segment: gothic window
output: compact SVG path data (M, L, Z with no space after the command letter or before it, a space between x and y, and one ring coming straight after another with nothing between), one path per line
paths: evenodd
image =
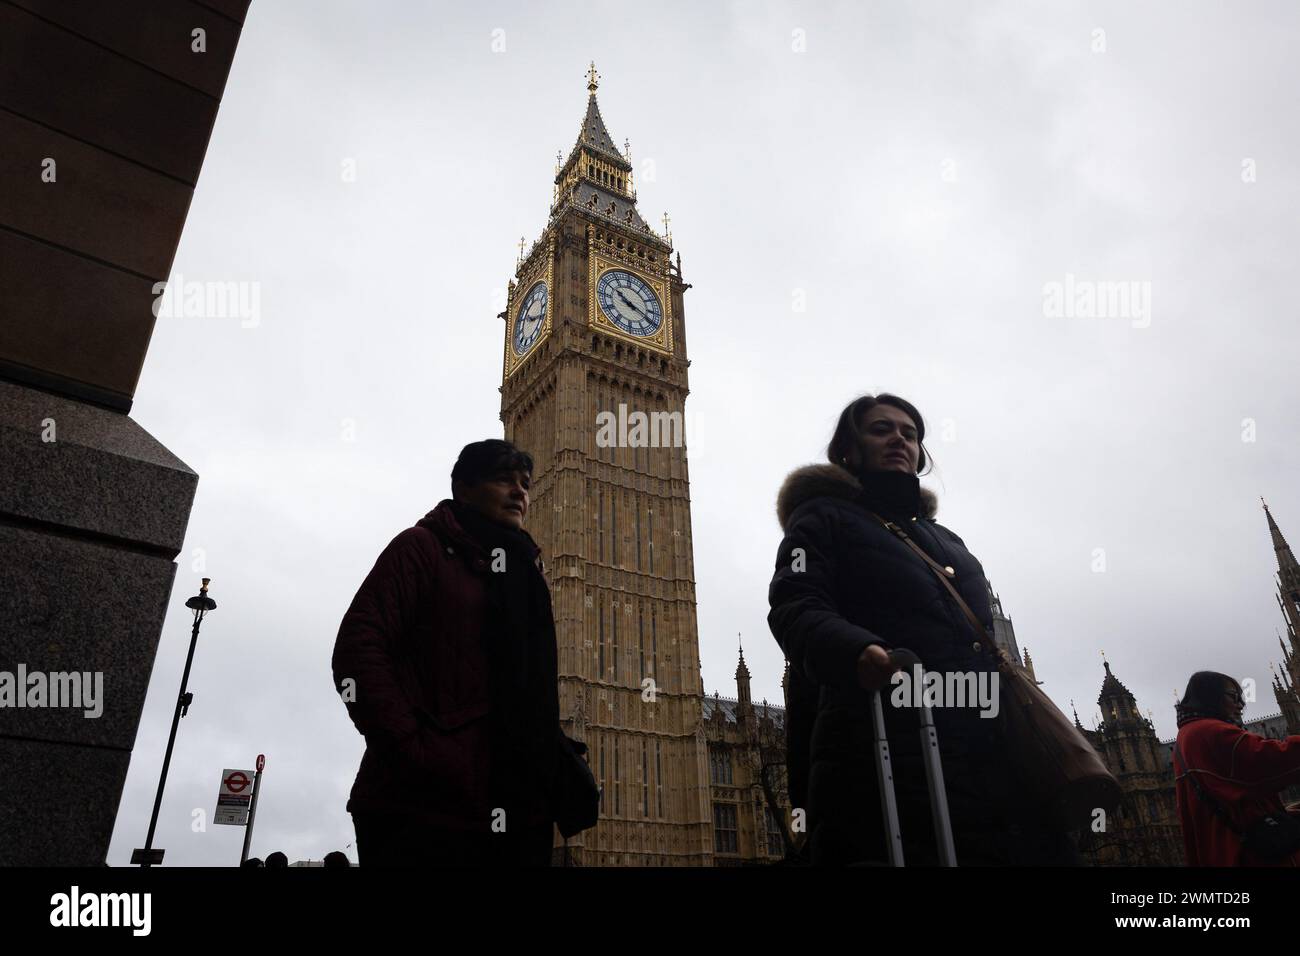
M636 558L637 570L640 571L642 565L641 556L642 546L640 513L639 502L634 498L634 508L636 524Z
M617 682L619 678L619 647L618 634L619 614L617 608L619 602L615 602L611 610L612 634L612 681Z
M606 445L602 456L612 464L614 460L614 443L611 442ZM613 403L612 396L607 395L604 400L605 406L605 410L613 414L617 411L613 407Z
M652 644L651 653L652 669L657 670L657 640L656 617L656 608L652 603L651 608L651 630Z
M653 509L649 509L647 518L648 522L648 553L649 573L654 575L654 542L653 538L654 522L654 513Z
M638 612L638 635L640 670L640 678L643 682L646 676L646 663L644 641L644 617Z
M606 809L605 792L609 788L606 784L605 767L605 738L603 734L600 736L599 749L599 775L601 783L601 789L600 808L603 813Z
M614 761L614 778L613 782L614 794L614 812L616 816L621 813L621 792L620 755L619 742L616 736L613 743Z
M643 817L649 817L649 782L648 759L648 743L643 739L641 745L642 767L642 795Z
M604 608L604 600L603 595L598 598L598 618L599 624L598 647L598 679L602 680L606 680L605 655L605 631Z
M598 494L597 528L598 548L598 559L602 564L604 560L604 541L603 524L604 498L603 489Z
M619 556L617 529L618 497L616 493L611 493L611 564L616 567L621 566Z
M766 824L766 846L767 854L771 856L783 856L784 846L781 831L781 825L775 814L771 811L770 807L764 806L764 816Z
M710 747L711 779L715 785L733 785L733 776L730 752L722 747Z
M715 840L715 852L721 854L726 853L733 854L738 852L737 827L737 813L735 804L714 804Z
M657 817L662 819L663 815L663 779L661 745L661 741L656 740L655 755L656 758L655 763L656 767L655 772L656 787Z

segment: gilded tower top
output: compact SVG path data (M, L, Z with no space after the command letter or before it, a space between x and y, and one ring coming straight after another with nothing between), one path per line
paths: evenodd
M630 149L620 150L603 120L596 95L599 84L599 76L592 62L587 73L588 98L584 115L576 141L567 157L562 159L555 174L555 197L551 212L552 218L567 208L574 208L638 234L643 241L657 244L666 252L671 250L671 242L654 232L638 212L633 167L630 161Z

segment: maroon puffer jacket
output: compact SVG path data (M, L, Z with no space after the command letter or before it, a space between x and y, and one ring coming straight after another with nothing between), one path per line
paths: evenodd
M415 525L397 535L381 554L345 614L336 640L332 663L335 684L367 747L346 808L349 812L394 814L458 830L488 830L492 821L487 790L491 765L489 664L481 642L487 612L486 575L490 573L489 556L457 523L448 501L444 501ZM543 800L530 815L529 824L545 822L548 814Z

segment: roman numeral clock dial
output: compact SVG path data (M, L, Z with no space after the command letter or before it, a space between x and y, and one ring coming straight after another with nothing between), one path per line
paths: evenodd
M662 307L654 291L643 279L628 271L615 269L602 273L597 284L597 301L606 318L625 333L638 336L649 336L657 332L663 321Z
M532 347L544 325L548 300L546 282L538 282L532 286L520 306L516 316L513 343L515 354L522 356Z

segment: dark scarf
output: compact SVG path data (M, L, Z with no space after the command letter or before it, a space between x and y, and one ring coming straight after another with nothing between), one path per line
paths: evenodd
M880 471L864 471L856 476L863 487L859 498L869 509L884 517L894 519L908 519L920 515L920 485L917 475L892 470Z
M559 716L555 631L549 589L535 560L536 544L527 532L494 522L468 506L452 501L452 512L460 527L485 550L489 566L486 576L488 606L483 637L490 668L492 685L494 742L490 791L493 805L506 808L508 827L511 811L528 814L539 808L550 790L555 766Z

